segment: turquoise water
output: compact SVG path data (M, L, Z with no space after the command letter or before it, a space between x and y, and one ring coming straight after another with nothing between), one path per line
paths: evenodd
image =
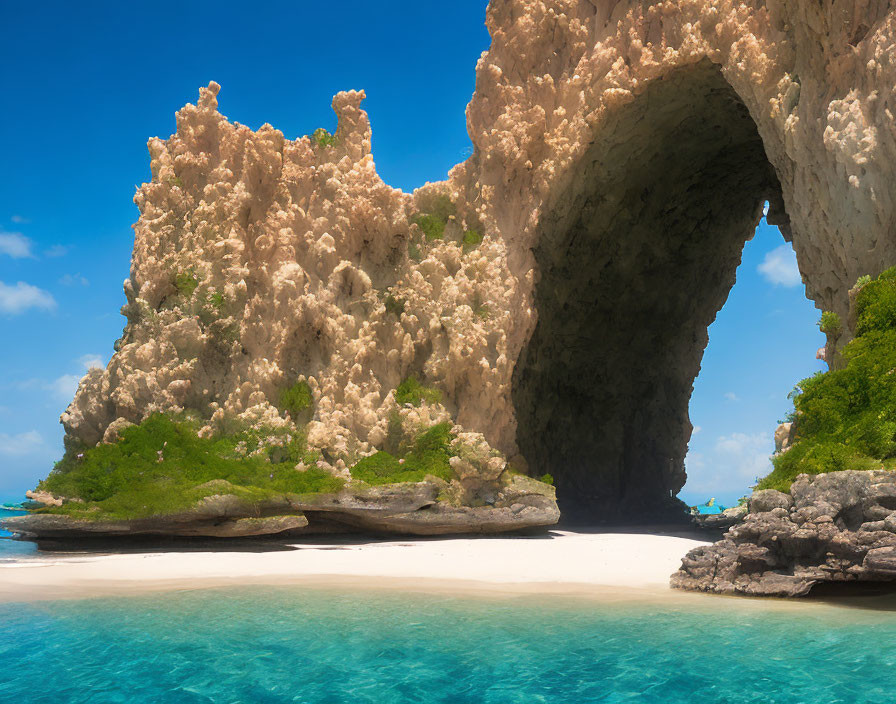
M171 593L140 597L0 605L0 700L12 702L245 702L368 703L417 702L553 704L604 702L692 703L882 703L896 700L896 613L814 607L791 610L743 607L736 601L705 597L707 607L627 603L623 605L560 597L486 599L320 590L291 587L259 587Z
M37 554L37 549L34 543L23 541L14 541L9 539L11 534L0 527L0 563L14 559L21 559L25 557L33 556ZM18 515L22 515L26 512L20 511L15 511L0 507L0 519Z

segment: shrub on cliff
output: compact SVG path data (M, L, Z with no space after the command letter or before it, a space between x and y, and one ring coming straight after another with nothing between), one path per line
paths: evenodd
M479 230L473 229L464 231L462 239L462 245L465 252L473 249L483 242L483 234Z
M442 392L436 388L423 386L414 376L410 376L399 384L395 391L395 401L401 405L410 404L414 406L420 406L424 401L428 403L435 404L440 403L442 399Z
M299 381L291 386L281 390L278 399L278 406L279 410L287 412L296 424L306 423L310 420L313 413L313 396L311 388L306 381Z
M177 273L174 278L174 286L178 293L180 295L187 299L191 297L199 283L198 277L192 269L188 269Z
M795 443L789 450L773 458L774 470L758 484L757 488L787 490L795 477L801 473L815 474L848 469L862 470L896 466L896 267L883 273L876 280L865 283L857 293L854 304L856 337L845 346L842 352L843 367L835 370L817 374L800 382L794 400Z
M451 455L449 447L452 439L452 423L446 422L434 426L419 435L410 450L401 459L385 451L378 452L373 455L363 458L352 467L350 471L353 478L374 485L404 482L420 482L429 474L450 481L454 476L449 463Z
M244 498L259 500L286 493L301 494L339 491L342 481L315 467L302 471L294 469L298 461L310 464L315 458L307 452L304 436L280 429L264 430L243 430L232 436L213 438L198 437L195 424L187 420L175 420L163 414L153 414L140 424L123 429L117 442L84 449L80 452L68 451L38 488L54 494L83 501L47 511L95 519L128 519L168 514L187 509L204 496L221 493L221 489L203 488L202 484L221 478L234 485L232 492Z
M336 136L330 133L325 128L317 128L311 136L311 141L321 149L337 145L337 140Z
M456 211L455 205L447 195L440 195L433 198L426 208L425 212L419 212L410 218L410 222L417 225L424 234L427 241L443 239L446 226L450 217L454 215Z

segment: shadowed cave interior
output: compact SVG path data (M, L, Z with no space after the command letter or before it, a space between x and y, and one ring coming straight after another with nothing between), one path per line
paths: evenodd
M520 450L533 474L552 473L565 520L578 523L660 521L685 517L685 505L674 497L685 483L684 458L692 429L687 407L708 339L707 330L729 295L745 242L752 238L765 200L771 202L768 220L790 238L778 180L749 111L713 63L706 61L666 74L608 120L578 168L577 176L543 219L535 255L539 277L534 297L539 321L516 369L513 384Z

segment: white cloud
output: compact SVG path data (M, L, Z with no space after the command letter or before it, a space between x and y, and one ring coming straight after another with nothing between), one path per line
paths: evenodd
M76 392L83 375L71 374L61 376L49 383L46 387L62 400L69 401L73 398Z
M13 223L20 224L25 224L30 223L30 219L18 214L13 214L10 219Z
M0 433L0 455L11 456L22 456L32 454L40 450L46 449L43 439L37 431L32 430L27 432L13 435L5 433Z
M716 441L715 450L728 464L726 472L729 478L743 480L752 484L755 479L768 474L771 470L770 456L773 450L773 444L770 434L762 432L753 434L736 432L726 436L720 436Z
M765 432L751 434L738 432L727 435L719 436L714 444L707 452L689 452L686 458L686 469L688 476L687 490L691 492L710 496L714 494L735 491L747 493L747 487L752 486L757 478L767 475L771 470L770 456L773 450L773 442L770 434Z
M766 280L776 286L795 287L801 283L801 278L797 263L795 252L790 244L784 244L767 253L762 263L758 266L758 270Z
M104 369L106 365L103 359L100 355L92 354L86 354L79 358L79 363L83 366L85 370L88 370L96 368L100 369Z
M16 259L25 258L33 258L32 247L32 241L19 232L8 232L0 230L0 254L4 254Z
M769 210L770 206L768 201L764 201L762 213L763 217L767 217Z
M75 274L66 274L59 279L59 284L66 286L73 286L78 285L85 286L89 286L89 280L78 272Z
M57 244L52 246L44 252L45 256L53 258L56 258L64 256L68 253L71 247Z
M56 301L49 292L21 281L14 285L8 285L0 280L0 313L13 314L19 314L31 308L50 310L55 309Z
M738 396L733 392L727 392L724 394L724 398L728 401L735 402L740 400Z
M692 430L692 436L694 436L698 434L702 431L702 427L698 425L699 426L694 426Z
M718 451L730 454L740 454L753 448L756 448L769 441L769 437L767 433L745 434L747 433L734 432L729 435L719 436L714 447Z

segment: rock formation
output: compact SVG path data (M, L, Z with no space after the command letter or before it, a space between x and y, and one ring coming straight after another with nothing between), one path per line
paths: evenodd
M676 0L653 2L574 0L495 0L486 13L493 46L478 61L476 89L466 113L474 154L440 182L406 194L385 185L375 172L363 92L338 93L332 104L339 120L335 137L289 139L268 124L254 131L219 114L215 82L177 114L177 134L149 142L152 179L138 190L132 273L125 283L127 325L107 369L90 371L62 418L69 447L114 441L120 429L156 411L198 410L211 434L235 419L248 424L290 425L275 402L281 388L306 379L315 399L307 442L321 453L320 465L337 474L386 444L397 384L412 374L443 392L443 403L425 412L451 418L460 437L493 450L498 474L506 457L518 470L555 476L563 510L598 519L681 510L673 498L685 481L683 460L691 428L686 409L712 321L728 295L742 251L769 200L769 217L794 244L807 293L820 307L847 315L847 292L857 278L896 263L896 11L890 1Z
M720 542L691 550L683 560L681 569L672 576L671 583L677 588L727 594L762 596L806 596L813 586L821 582L896 581L896 473L888 471L841 471L814 476L802 475L793 483L789 494L767 489L755 492L749 500L749 512L743 522L731 528Z
M460 533L497 533L553 525L560 517L552 491L540 482L517 475L498 494L490 506L453 506L437 498L447 483L437 480L372 487L352 485L337 493L308 496L284 496L259 502L245 500L232 493L234 487L224 480L215 480L216 493L201 500L194 508L177 513L130 520L96 520L44 513L37 513L5 519L2 523L6 529L28 538L60 538L159 536L194 537L242 537L264 535L293 536L303 534L362 531L376 533L396 533L418 535L440 535Z

